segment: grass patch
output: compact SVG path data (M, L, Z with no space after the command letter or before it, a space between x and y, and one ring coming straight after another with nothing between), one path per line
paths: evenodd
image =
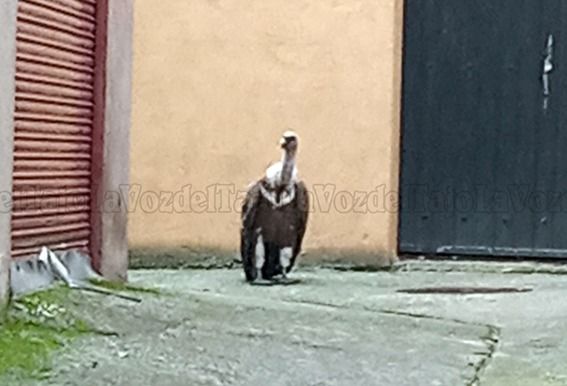
M73 328L59 329L39 323L13 318L8 318L7 322L0 326L0 377L10 373L32 379L43 379L48 377L51 369L49 361L52 352L65 346L74 338L87 332L81 328Z
M53 352L64 347L74 339L82 335L95 332L87 323L73 316L64 306L69 301L69 289L64 287L57 287L48 290L32 294L16 300L9 311L4 323L0 324L0 379L6 376L14 376L18 378L35 379L44 379L49 377L51 369L50 359Z
M149 288L131 285L126 283L114 282L106 280L100 279L90 279L89 282L93 285L107 289L113 291L121 291L137 293L141 293L158 295L161 294L160 290L153 288Z
M72 290L68 286L59 285L27 295L17 299L15 303L23 305L30 310L38 307L42 304L54 304L61 305L69 302L70 301L69 297Z

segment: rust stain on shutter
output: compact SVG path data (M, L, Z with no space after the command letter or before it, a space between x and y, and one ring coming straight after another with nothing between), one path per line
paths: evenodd
M96 12L96 2L92 0L19 0L17 26L15 139L13 185L12 236L12 257L23 257L37 253L45 244L55 250L77 248L88 252L91 234L91 160L93 137Z

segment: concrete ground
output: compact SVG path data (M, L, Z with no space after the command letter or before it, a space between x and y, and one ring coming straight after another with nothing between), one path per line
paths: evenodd
M525 386L567 385L567 276L553 270L530 274L534 269L519 270L505 266L484 264L471 265L416 263L391 272L355 272L324 269L300 269L293 274L302 283L288 286L251 286L244 284L241 270L154 270L130 271L132 284L160 288L161 295L144 294L142 304L88 294L81 294L83 304L91 310L84 315L102 329L116 332L117 336L93 336L80 339L55 358L53 375L46 385L117 385L121 386L180 385L312 386L319 385L363 386L380 385L502 385ZM531 292L487 294L405 294L397 290L433 286L452 286L513 287Z

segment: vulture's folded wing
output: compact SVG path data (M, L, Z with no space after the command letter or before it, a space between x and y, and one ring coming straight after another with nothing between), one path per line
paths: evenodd
M246 228L253 227L254 222L257 209L261 193L260 186L260 180L250 185L243 202L241 214L242 226Z
M310 202L309 201L309 193L305 185L302 181L299 181L296 186L296 196L298 223L296 245L295 249L293 252L293 260L301 251L302 243L306 229L309 215Z
M255 247L254 224L261 193L260 190L260 182L256 182L250 186L246 194L241 210L241 219L242 223L241 228L241 257L244 265L249 264Z

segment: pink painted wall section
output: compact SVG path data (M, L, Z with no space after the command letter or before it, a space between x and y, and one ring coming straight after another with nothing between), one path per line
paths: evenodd
M12 178L14 135L13 128L15 101L15 90L16 22L17 0L5 0L0 3L0 70L0 117L0 238L0 310L6 301L9 288L9 272L11 241L10 233L11 227L10 198L9 194L12 190Z
M236 0L200 1L171 0L166 2L138 1L135 6L132 150L129 238L133 247L156 246L214 247L234 251L238 248L239 213L236 193L261 174L268 164L280 157L277 141L284 130L291 128L300 134L299 171L315 195L313 210L305 241L306 251L351 251L388 259L396 253L399 116L402 6L401 0L251 0L244 6Z
M101 242L100 247L100 271L107 278L113 280L127 280L128 256L127 223L128 221L127 202L115 194L129 183L129 159L131 116L132 42L133 20L133 2L121 0L108 0L108 5L106 65L105 74L106 79L105 96L103 157L101 191L102 199L100 208L102 212L100 223Z

